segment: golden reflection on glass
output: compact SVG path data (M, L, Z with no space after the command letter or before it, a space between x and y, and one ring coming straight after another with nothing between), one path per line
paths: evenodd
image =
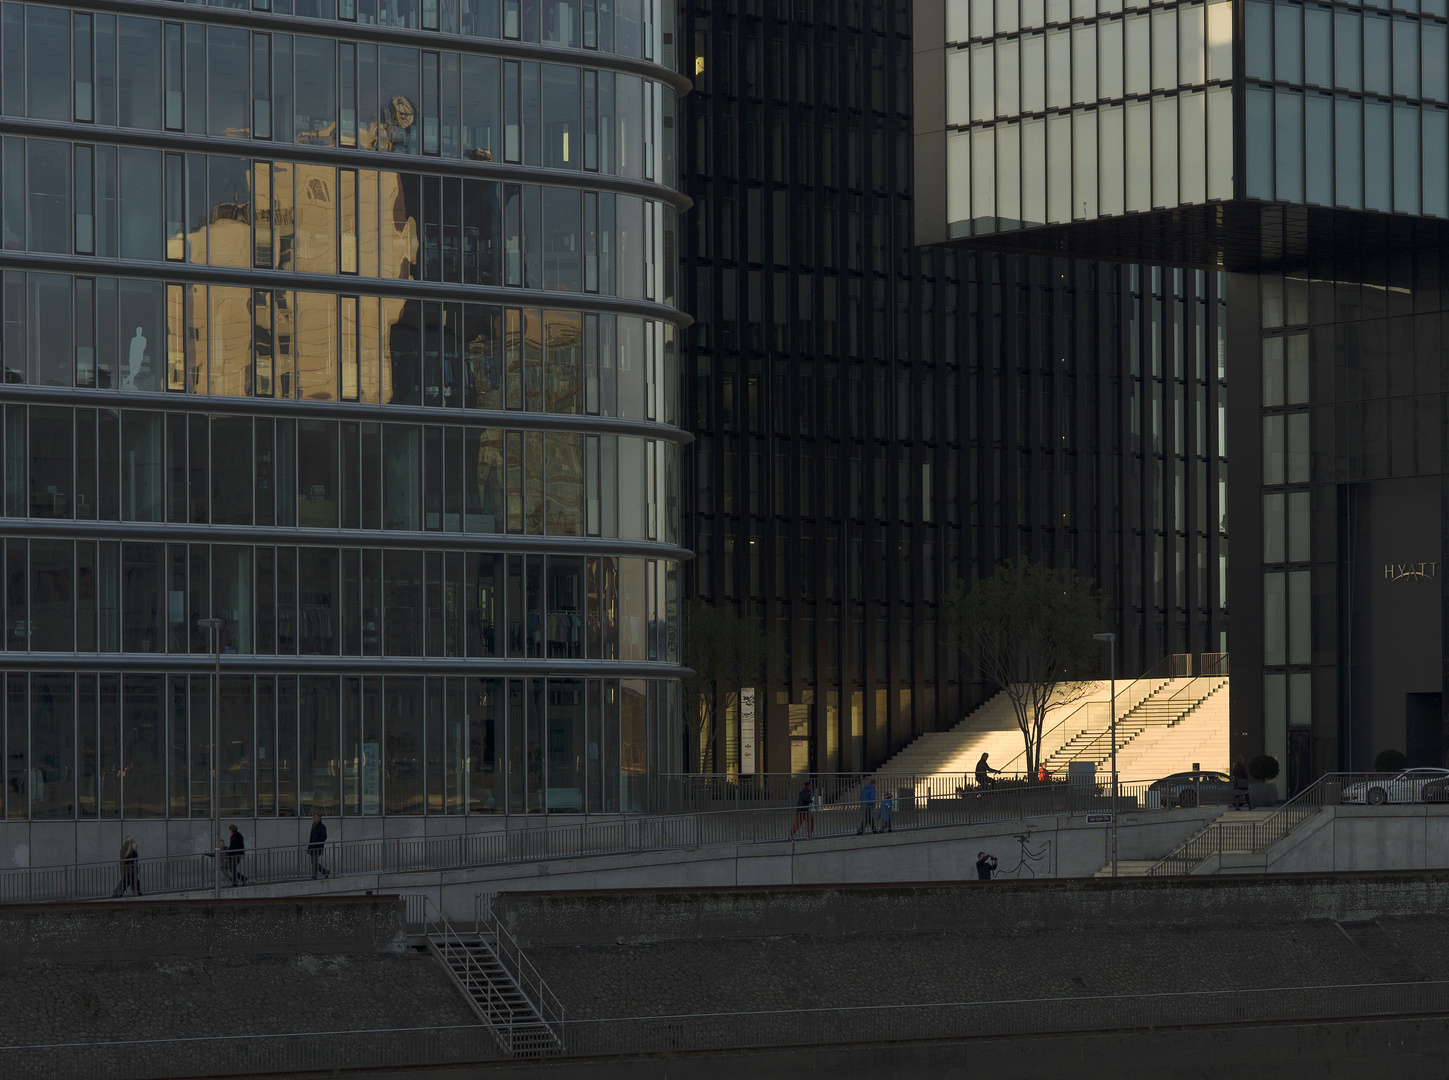
M207 286L202 285L189 286L188 312L190 323L186 341L188 373L188 392L206 394L208 389L208 369L209 351Z
M507 458L506 463L506 532L511 533L521 533L523 529L523 432L507 432L506 439Z
M290 271L295 269L294 250L295 217L294 198L294 165L286 162L276 162L273 167L272 177L273 197L273 210L272 231L275 248L276 269Z
M329 401L337 400L338 365L337 348L337 297L332 294L297 292L296 297L296 354L298 395L299 399Z
M419 248L419 233L417 221L408 206L401 174L390 171L379 174L379 218L381 253L380 276L386 279L410 279L417 264Z
M272 397L274 390L273 374L274 364L273 352L274 346L271 293L266 290L254 290L252 305L254 322L255 380L255 395L261 397Z
M253 247L252 266L258 269L271 269L273 264L272 222L274 211L272 199L271 164L266 162L256 162L252 169L254 198Z
M360 370L359 377L360 393L359 398L362 402L376 404L380 402L380 355L379 300L375 297L363 297L360 302Z
M357 184L358 176L356 170L342 169L339 174L340 245L340 269L342 273L354 274L358 272Z
M250 264L252 241L251 229L252 199L250 190L251 170L247 162L242 159L212 156L208 158L209 184L209 201L206 243L207 261L210 265L244 268Z
M578 433L562 432L549 432L544 435L546 510L546 530L549 535L582 536L584 529L584 436Z
M523 324L523 314L521 310L510 308L505 310L505 357L506 409L523 409L523 348L522 344Z
M544 411L543 364L543 326L542 311L538 309L525 309L523 313L524 319L523 345L524 349L524 406L526 410L535 412Z
M465 338L469 381L476 399L470 403L475 407L489 409L503 409L502 353L501 342L501 309L491 305L470 305L466 307Z
M357 203L360 226L359 249L359 274L376 278L379 274L379 219L378 174L377 170L360 170L358 174L358 190Z
M483 429L479 434L476 460L474 464L474 481L477 493L477 504L482 520L475 525L470 522L471 531L494 532L502 531L504 508L504 432L500 429Z
M340 297L341 367L341 396L344 401L357 401L359 397L358 344L358 297Z
M211 369L210 394L225 396L249 396L252 392L252 327L254 319L251 310L251 290L245 288L213 286L210 290Z
M278 290L274 292L275 362L275 398L290 399L295 398L295 347L296 335L295 294L289 290Z
M299 163L296 167L296 270L333 275L337 272L336 202L337 168Z
M532 535L543 534L544 431L526 431L524 435L525 476L524 481L525 533Z
M185 373L186 369L185 344L186 332L185 305L185 287L180 285L167 285L167 389L171 391L186 391Z
M545 314L545 407L547 412L574 414L582 413L583 371L582 342L582 316L581 312L550 311Z

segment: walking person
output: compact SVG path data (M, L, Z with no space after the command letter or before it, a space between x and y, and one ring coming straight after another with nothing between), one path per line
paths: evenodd
M316 880L320 874L323 879L330 878L330 873L320 862L327 837L327 829L321 818L320 814L314 812L308 843L308 851L310 856L312 868L311 879Z
M229 826L229 841L225 846L228 871L233 887L247 882L247 877L240 872L240 863L245 850L244 837L235 824Z
M998 865L997 857L983 852L978 852L978 857L976 865L978 880L990 880Z
M880 803L879 818L881 831L892 832L893 808L893 799L888 789L883 793Z
M802 824L806 825L808 839L813 837L813 795L811 783L807 778L797 798L797 811L788 838L793 840L795 834Z
M1001 771L988 765L988 752L983 752L975 768L975 776L978 789L983 789L991 785L990 774Z
M860 791L859 802L862 813L862 820L856 835L862 835L868 826L873 834L877 832L875 817L876 790L871 779L867 777Z
M118 898L124 895L127 889L132 889L137 897L142 895L138 874L138 845L132 836L126 836L120 849L120 859L121 877L112 894L112 898Z

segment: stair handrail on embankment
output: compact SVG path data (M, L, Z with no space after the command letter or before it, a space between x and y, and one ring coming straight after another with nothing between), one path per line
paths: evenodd
M475 919L479 934L486 942L491 940L495 956L515 983L519 991L534 1011L538 1020L549 1033L552 1052L562 1052L564 1048L564 1011L560 1001L547 984L493 909L489 893L475 894Z
M428 946L463 993L473 1010L496 1037L505 1055L512 1057L514 1053L514 1031L517 1011L508 999L506 987L500 986L485 966L480 963L466 942L432 901L425 897L423 902ZM463 971L455 969L450 959L456 957Z
M1146 871L1153 876L1188 875L1208 858L1225 854L1261 854L1325 807L1345 802L1345 792L1358 801L1364 801L1372 781L1390 781L1397 773L1327 773L1280 806L1266 818L1254 821L1214 821L1176 847ZM1356 797L1352 789L1359 784L1364 785L1365 796ZM1420 801L1422 795L1416 793L1413 801ZM1449 797L1448 789L1439 798Z

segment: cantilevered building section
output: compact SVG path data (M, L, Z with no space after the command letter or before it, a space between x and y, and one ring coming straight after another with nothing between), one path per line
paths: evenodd
M674 100L689 84L673 72L672 8L655 3L444 4L258 1L251 10L133 4L120 12L9 4L0 25L0 130L3 134L3 333L4 785L0 848L42 861L113 857L119 819L149 854L202 843L212 806L211 770L218 765L220 810L262 844L296 839L295 818L342 816L345 837L379 834L390 816L437 816L428 832L460 831L498 814L643 810L648 773L679 768L679 524L675 280ZM220 746L208 734L213 695L207 618L221 620Z
M1099 12L1061 4L990 5L922 0L916 4L916 176L941 180L916 190L916 240L923 243L1060 252L1131 261L1148 258L1226 271L1226 367L1231 388L1220 430L1234 462L1226 506L1235 541L1227 591L1232 617L1234 755L1266 751L1286 762L1290 790L1328 769L1369 767L1380 750L1402 750L1414 765L1444 766L1449 742L1444 696L1446 592L1439 559L1449 548L1444 355L1449 276L1449 6L1438 0L1407 10L1259 2L1166 5Z

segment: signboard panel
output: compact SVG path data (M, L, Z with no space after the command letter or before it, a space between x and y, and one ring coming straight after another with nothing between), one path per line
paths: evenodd
M756 690L752 687L747 687L740 690L741 756L740 770L742 774L754 774L757 770L756 745Z

